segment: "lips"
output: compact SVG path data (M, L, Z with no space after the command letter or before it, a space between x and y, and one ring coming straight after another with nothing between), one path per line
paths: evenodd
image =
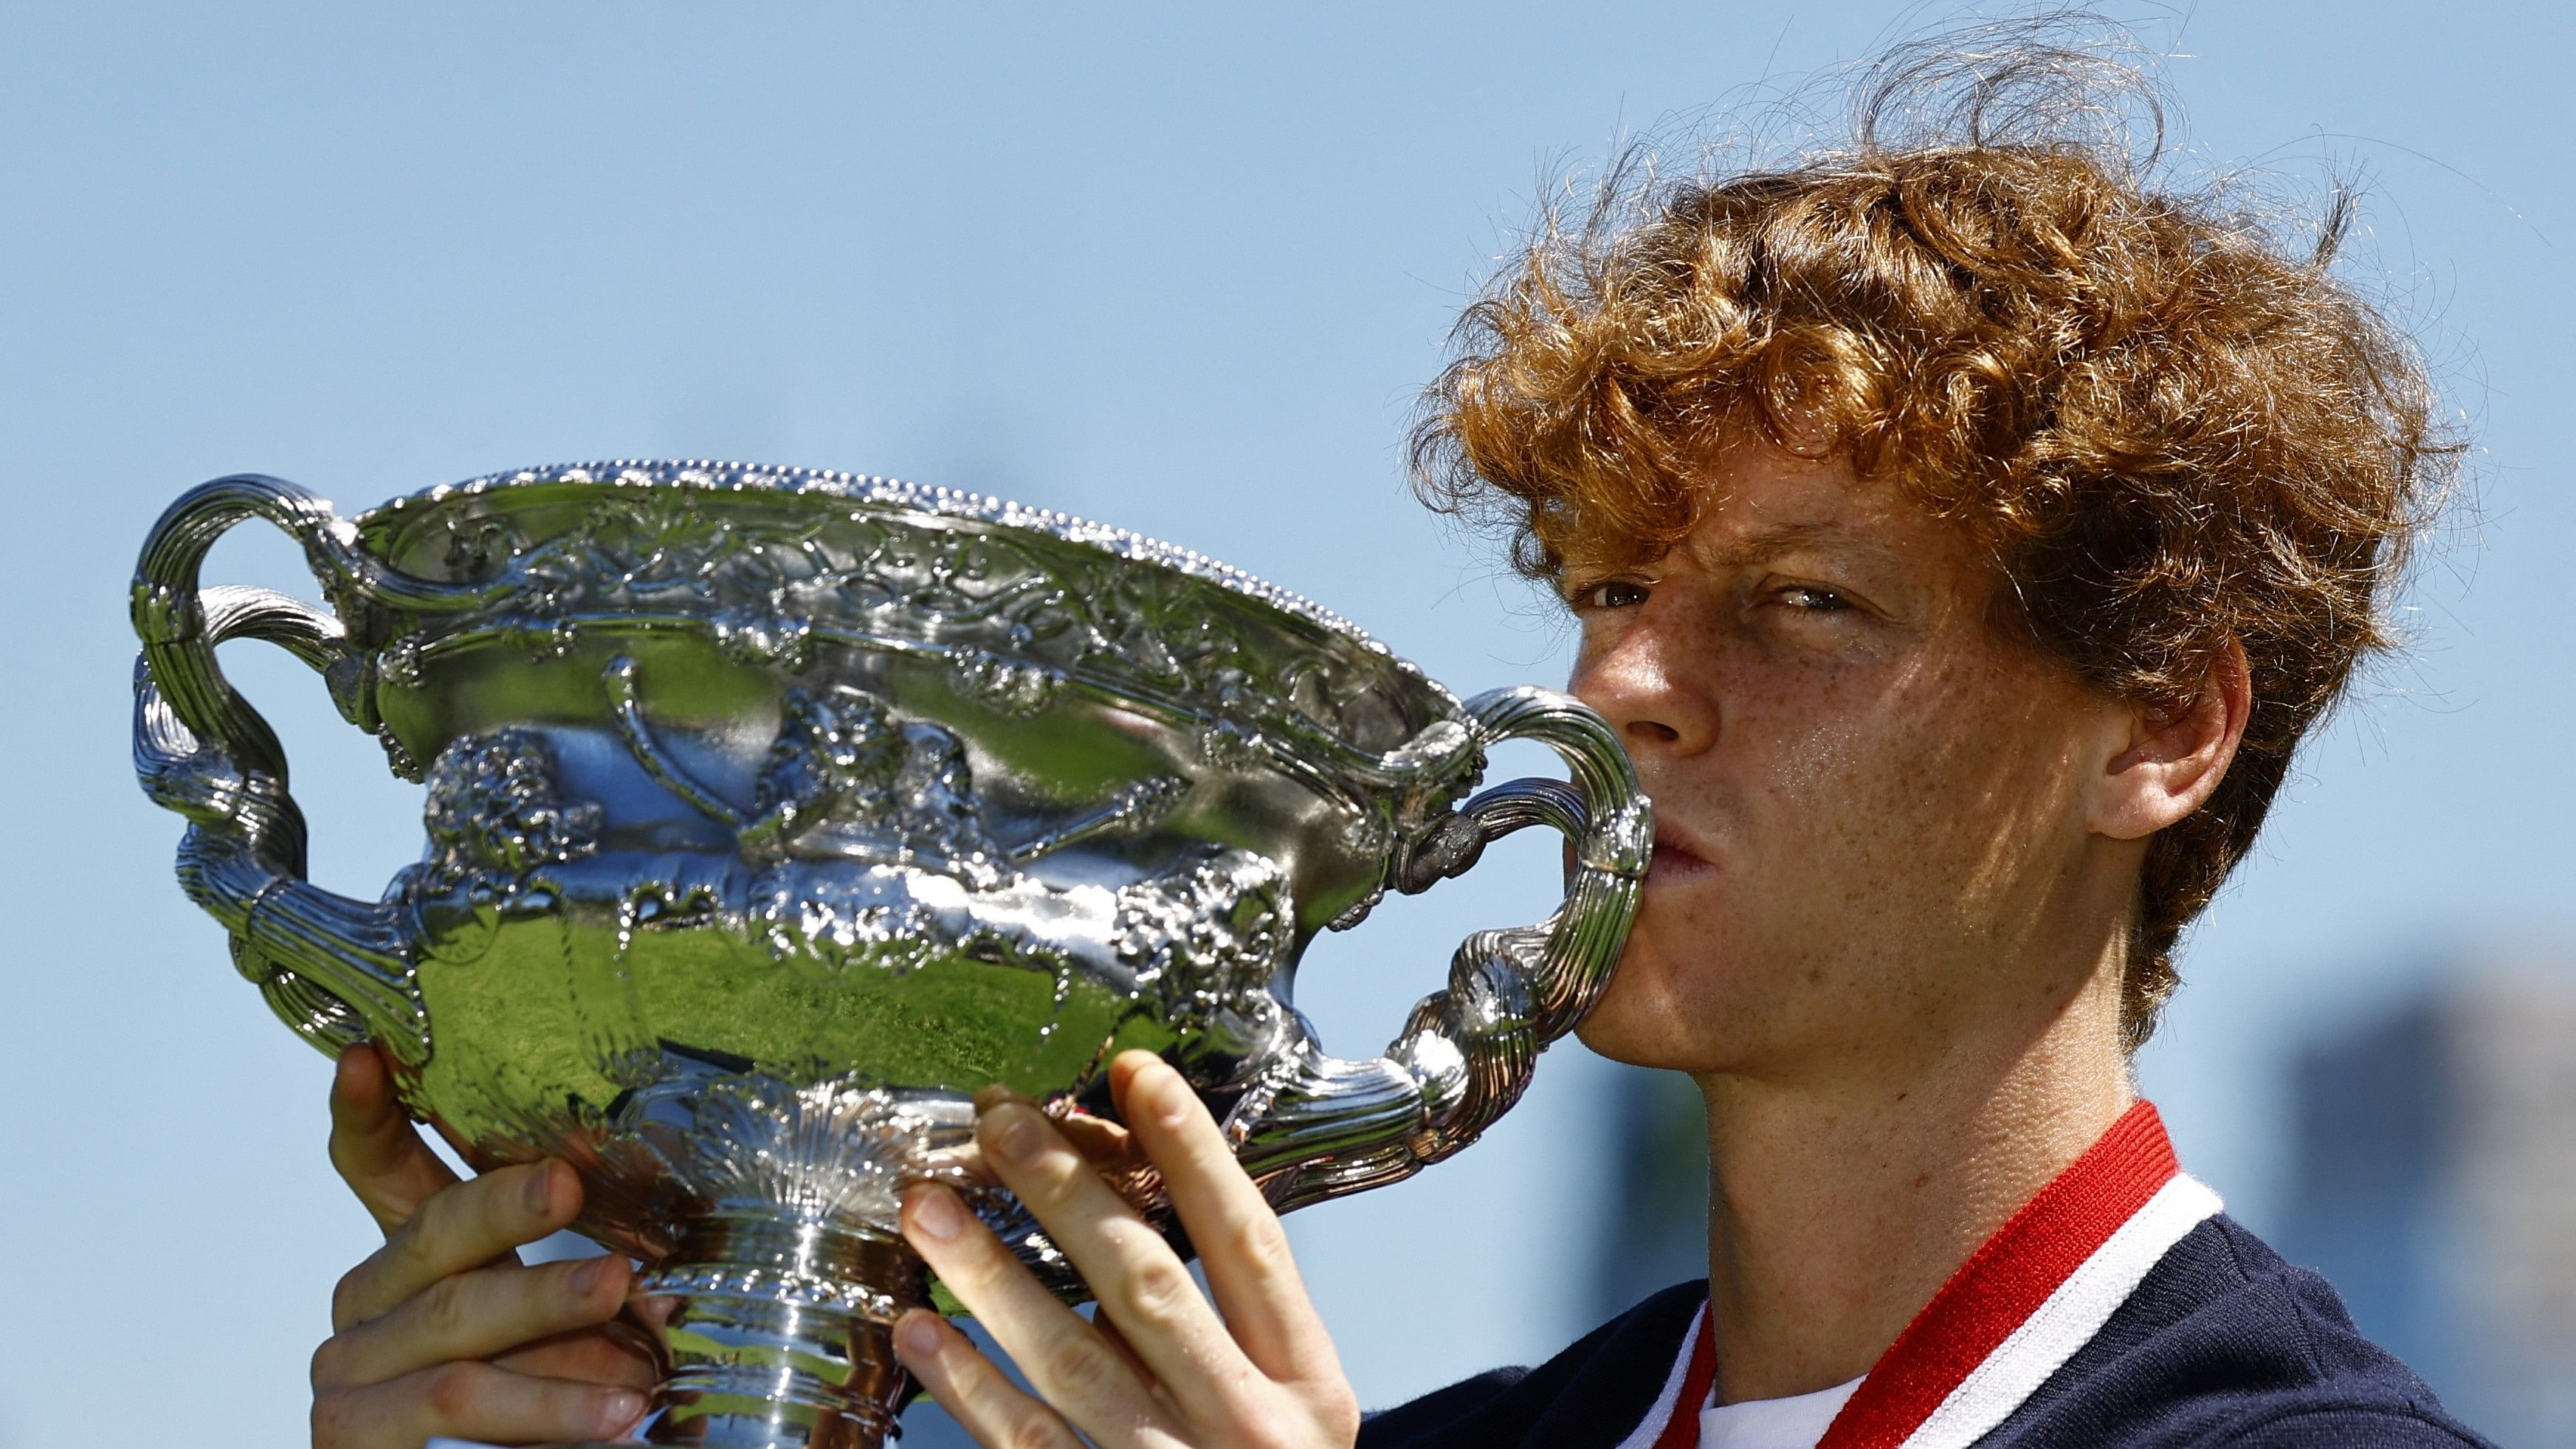
M1656 832L1648 880L1687 876L1715 870L1714 865L1679 833L1659 825Z

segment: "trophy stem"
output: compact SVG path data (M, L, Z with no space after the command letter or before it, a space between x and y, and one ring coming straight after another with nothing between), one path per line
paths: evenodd
M878 1449L892 1434L910 1383L894 1357L890 1325L903 1311L927 1304L925 1269L906 1246L883 1231L850 1223L781 1217L775 1205L716 1215L693 1224L677 1250L636 1285L660 1323L669 1359L658 1397L663 1412L646 1434L646 1443L725 1449Z

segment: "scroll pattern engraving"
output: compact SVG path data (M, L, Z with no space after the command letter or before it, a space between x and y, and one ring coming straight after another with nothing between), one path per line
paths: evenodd
M746 818L685 779L666 780L733 829L743 872L714 861L632 882L620 899L622 952L645 922L709 924L781 961L800 960L837 972L864 965L900 974L951 954L1052 973L1059 1009L1077 972L1124 980L1123 992L1173 1024L1187 1022L1248 1044L1277 1026L1269 986L1294 951L1293 908L1284 872L1263 855L1205 845L1168 872L1115 889L1057 886L1020 867L1079 838L1151 825L1185 790L1178 779L1148 777L1014 849L997 842L985 824L961 741L944 727L900 720L873 694L843 685L827 691L792 690ZM426 817L431 851L411 873L407 893L422 913L431 955L458 962L481 956L503 917L556 911L563 888L545 869L592 857L598 849L602 808L565 792L542 734L516 726L455 741L432 765ZM658 778L675 769L631 714L627 741Z
M1041 709L1070 674L1100 676L1176 700L1209 717L1254 723L1208 742L1212 761L1260 750L1265 732L1324 737L1371 755L1394 749L1424 720L1408 720L1403 698L1425 692L1418 674L1354 633L1334 647L1283 626L1268 609L1229 609L1207 579L1038 535L1006 536L884 510L761 510L711 475L575 470L508 481L616 481L636 484L600 499L572 529L530 540L509 512L450 499L435 525L446 537L438 561L453 577L514 584L494 609L434 624L438 638L460 631L507 638L540 658L569 650L584 620L663 616L702 620L725 652L743 662L803 670L822 636L930 645L946 653L955 691L1011 714ZM436 641L425 631L388 640L384 679L416 678L420 649Z

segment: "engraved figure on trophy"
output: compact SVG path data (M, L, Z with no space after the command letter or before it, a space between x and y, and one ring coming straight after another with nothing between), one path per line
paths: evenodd
M1652 830L1626 759L1601 719L1565 696L1524 687L1461 702L1339 618L1203 557L1051 512L864 477L710 464L604 464L505 474L397 500L352 520L277 479L223 478L182 496L146 541L136 580L136 768L151 797L188 818L179 880L230 932L236 964L291 1027L327 1052L374 1040L412 1112L437 1123L477 1169L559 1156L584 1180L582 1230L639 1260L665 1369L652 1442L781 1448L878 1444L908 1392L886 1326L931 1290L896 1224L901 1191L925 1179L952 1185L1060 1295L1086 1296L1078 1275L976 1156L973 1095L998 1083L1063 1119L1113 1116L1105 1064L1138 1047L1171 1062L1216 1114L1240 1161L1282 1211L1398 1179L1466 1145L1521 1094L1539 1052L1597 999L1632 916ZM1382 1058L1334 1059L1292 1005L1297 960L1317 933L1359 925L1385 889L1415 893L1472 866L1487 841L1532 823L1563 831L1572 853L1565 904L1545 922L1474 933ZM323 673L344 717L381 738L396 772L425 781L428 851L376 903L343 899L306 882L304 834L275 737L219 673L213 647L244 636L277 642ZM332 611L259 590L200 588L197 567L217 535L257 516L301 539ZM1489 746L1510 737L1552 745L1573 773L1474 793ZM1158 1178L1144 1167L1113 1174L1113 1187L1167 1233L1174 1219Z

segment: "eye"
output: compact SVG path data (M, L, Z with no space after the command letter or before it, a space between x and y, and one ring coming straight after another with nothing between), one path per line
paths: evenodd
M1773 598L1778 602L1792 609L1809 612L1839 612L1849 610L1854 607L1849 600L1829 589L1803 585L1791 585L1775 591Z
M1633 580L1613 579L1599 582L1575 590L1569 597L1569 605L1577 611L1625 609L1640 605L1646 601L1650 592L1647 586Z

